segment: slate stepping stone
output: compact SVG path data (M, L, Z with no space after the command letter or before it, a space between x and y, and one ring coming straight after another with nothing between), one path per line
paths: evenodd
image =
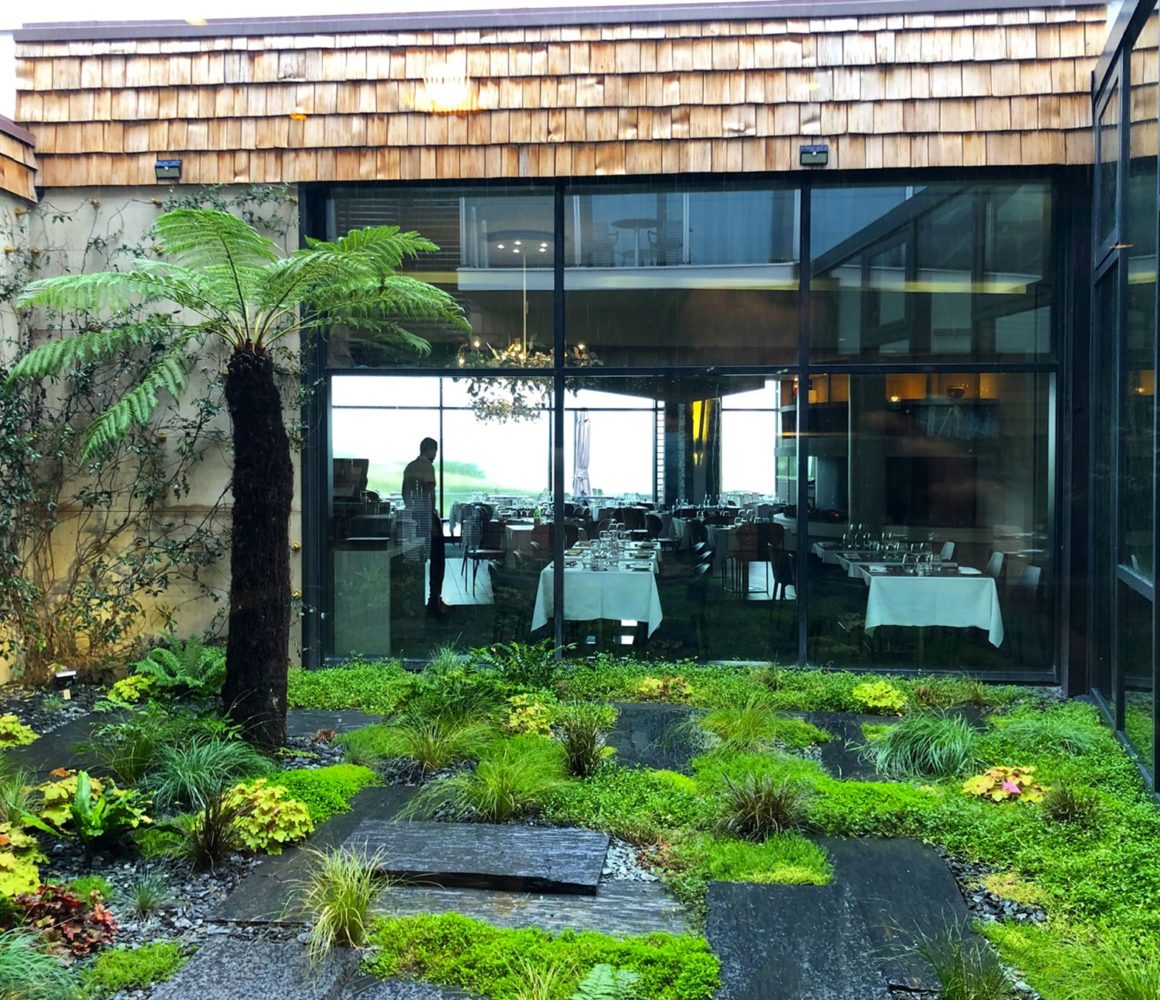
M233 892L210 913L210 920L251 924L277 924L306 922L304 916L293 909L292 901L298 883L304 880L312 862L309 854L298 846L290 846L283 854L264 858ZM327 849L341 845L360 823L372 818L379 822L390 821L415 793L416 789L394 786L365 788L352 800L350 812L335 816L319 828L309 841L308 846L315 849Z
M859 748L867 741L861 729L863 724L880 725L896 723L900 720L896 717L865 714L822 712L799 713L799 717L829 732L833 738L819 746L822 766L832 775L842 779L861 781L880 781L887 780L878 774L872 764L862 758Z
M721 961L722 989L719 1000L889 1000L890 995L878 965L875 948L857 906L849 899L846 889L840 885L814 886L759 885L744 883L711 883L708 891L706 937Z
M287 735L292 738L304 738L309 737L320 731L329 729L341 734L382 722L382 717L370 715L354 710L345 710L337 711L292 709L287 712Z
M648 703L617 703L619 716L615 727L608 737L608 745L617 750L616 762L623 765L678 771L684 773L691 773L691 759L702 751L698 734L688 724L695 712L686 706Z
M46 775L55 768L85 769L91 771L99 770L96 755L78 750L82 745L91 741L93 729L99 724L115 721L116 715L99 715L73 719L49 733L40 736L31 744L10 749L7 753L11 763L36 775Z
M599 883L609 843L609 835L588 830L501 825L426 822L392 823L376 819L362 821L345 842L372 855L380 851L384 858L383 871L401 879L436 885L516 891L595 894Z
M242 998L276 998L280 1000L333 1000L340 995L344 984L354 976L361 956L353 950L337 950L316 966L311 966L302 945L296 942L218 937L207 942L172 979L158 986L151 995L154 1000L238 1000Z
M622 881L603 882L595 895L516 893L477 889L453 889L421 886L390 888L375 902L374 913L389 916L405 916L454 912L504 928L536 927L555 933L569 928L577 931L592 930L614 935L638 935L656 932L687 933L689 929L684 908L657 883Z
M823 841L834 867L834 883L844 889L848 897L857 907L889 983L914 989L935 990L939 986L929 965L917 955L916 946L923 937L936 938L970 923L970 915L955 880L942 858L932 849L916 841L900 839L828 839Z

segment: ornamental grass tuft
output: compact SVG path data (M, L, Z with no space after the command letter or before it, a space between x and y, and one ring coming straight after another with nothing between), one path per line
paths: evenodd
M958 715L933 712L919 712L890 727L883 735L862 748L863 756L872 763L878 773L893 778L937 779L958 776L974 767L978 760L978 734L965 719Z

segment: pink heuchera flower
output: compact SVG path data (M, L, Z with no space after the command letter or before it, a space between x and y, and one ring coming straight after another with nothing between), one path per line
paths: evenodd
M1016 784L1010 780L1005 780L1003 783L1003 790L1013 795L1017 795L1021 794L1021 788Z

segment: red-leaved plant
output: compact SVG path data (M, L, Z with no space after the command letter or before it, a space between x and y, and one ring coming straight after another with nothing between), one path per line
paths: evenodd
M41 885L35 892L16 895L12 901L23 915L27 925L38 932L48 950L80 957L91 954L97 948L112 944L116 934L117 926L114 916L102 903L100 893L94 890L87 900L75 893L56 885Z

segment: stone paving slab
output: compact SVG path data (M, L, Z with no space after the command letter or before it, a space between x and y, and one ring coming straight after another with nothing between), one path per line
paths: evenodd
M302 846L290 846L280 855L265 857L232 893L209 914L210 920L246 923L302 923L305 918L293 909L291 902L297 884L305 878L311 857ZM363 788L354 798L349 812L336 815L318 829L305 846L316 849L327 849L341 845L361 823L371 818L381 822L391 820L415 793L417 789L397 786Z
M889 993L874 954L874 948L857 907L852 903L843 885L795 886L713 882L709 887L707 898L708 911L705 933L711 946L721 961L722 989L717 1000L889 1000Z
M861 728L863 724L880 725L897 724L899 717L864 714L825 712L792 713L832 734L832 739L820 745L821 763L828 773L840 779L860 781L882 781L889 780L879 775L871 763L863 760L859 748L867 742Z
M638 935L656 932L687 933L689 928L684 909L659 883L623 881L603 882L595 895L516 893L476 889L454 889L418 886L387 889L372 908L376 914L387 916L407 916L453 912L503 928L538 927L553 933L567 929L592 930L614 935Z
M7 755L13 764L35 775L46 775L54 769L61 767L99 771L95 755L80 750L81 746L91 740L92 732L96 726L115 721L118 717L112 713L87 716L69 721L50 732L38 737L33 743L8 750Z
M616 749L617 754L614 760L621 765L671 770L691 774L690 760L701 751L699 735L688 724L695 714L693 710L685 706L654 703L615 703L620 713L615 727L608 737L608 745Z
M382 716L369 715L355 710L316 710L292 709L287 712L287 735L291 738L307 738L322 730L330 729L340 734L382 722Z
M394 823L377 818L362 821L345 841L348 846L384 856L383 870L397 878L445 887L466 887L514 891L594 894L599 884L610 839L605 833L581 829L459 823L418 822Z
M916 945L923 936L937 937L952 929L969 925L970 915L957 884L945 862L934 850L912 839L833 839L823 840L834 867L834 883L843 888L858 909L884 973L889 983L915 989L936 990L938 984L928 964L916 954Z
M346 995L342 988L353 976L361 958L356 951L337 950L314 968L309 964L304 947L295 941L280 941L219 937L208 941L172 979L156 988L152 995L153 1000L241 1000L245 998L266 998L275 1000L339 1000Z

